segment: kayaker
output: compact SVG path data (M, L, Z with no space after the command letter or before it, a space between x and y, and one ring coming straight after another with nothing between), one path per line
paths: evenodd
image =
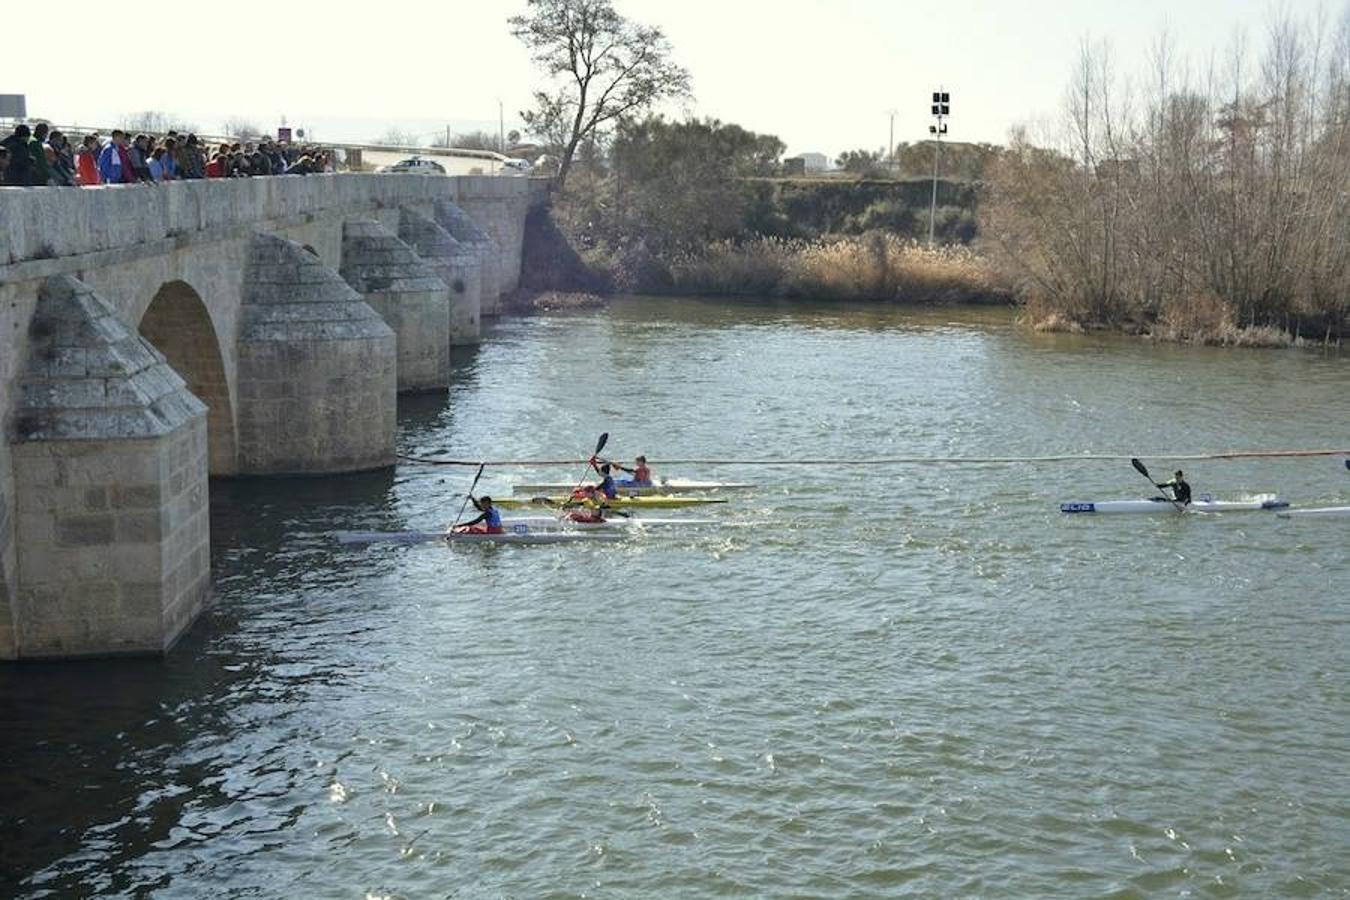
M617 498L618 492L615 480L612 475L610 463L605 462L599 465L597 468L598 473L602 476L602 480L594 486L597 492L602 495L605 499L612 500Z
M452 531L456 533L497 534L503 534L504 530L500 511L493 504L492 497L484 495L480 498L469 497L475 508L481 513L477 518L454 527Z
M602 510L596 508L587 508L577 509L573 508L566 511L565 518L567 521L580 524L604 524L608 521L604 518Z
M620 487L630 488L635 487L649 487L653 485L652 475L645 456L640 455L635 458L635 465L631 469L623 466L617 462L613 463L614 468L633 476L629 479L624 479L617 482Z
M1192 494L1190 486L1184 479L1184 474L1181 470L1177 470L1172 479L1157 485L1163 489L1171 489L1173 495L1168 499L1183 505L1189 505L1192 500Z

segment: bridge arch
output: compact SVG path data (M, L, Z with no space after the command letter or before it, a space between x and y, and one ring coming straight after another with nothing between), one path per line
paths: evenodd
M208 407L207 424L209 470L210 476L230 476L238 473L235 434L235 419L219 339L203 300L192 286L180 279L161 284L141 319L138 331L165 356L171 368L183 378L189 390Z

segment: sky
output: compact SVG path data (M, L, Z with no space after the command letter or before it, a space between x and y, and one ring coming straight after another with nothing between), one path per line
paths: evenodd
M1051 121L1057 116L1081 41L1107 39L1122 72L1143 71L1151 45L1166 28L1182 52L1201 65L1242 31L1257 44L1275 13L1312 18L1321 7L1333 19L1350 9L1350 0L957 0L917 3L906 0L613 0L623 15L664 28L693 82L694 100L666 111L673 115L711 116L782 137L791 152L879 149L887 143L893 109L896 142L927 138L929 93L941 86L953 96L949 139L1002 142L1013 125ZM507 130L517 127L539 77L505 21L525 8L525 0L402 0L390 6L363 4L361 13L345 12L341 3L269 4L261 18L247 8L226 15L219 4L175 4L170 15L154 15L154 3L133 15L108 16L106 2L62 2L62 28L53 36L51 13L43 4L19 3L4 13L8 35L52 35L60 49L45 62L5 67L0 93L26 93L28 113L65 124L111 125L140 110L169 111L211 133L236 116L270 128L285 120L324 141L374 141L391 128L421 134L497 129L500 109Z

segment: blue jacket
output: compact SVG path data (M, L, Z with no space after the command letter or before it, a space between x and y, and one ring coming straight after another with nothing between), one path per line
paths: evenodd
M112 141L107 141L98 155L98 167L101 178L105 184L116 184L122 182L122 167L118 149Z

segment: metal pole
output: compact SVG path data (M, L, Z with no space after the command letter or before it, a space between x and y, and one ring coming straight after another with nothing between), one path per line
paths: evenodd
M890 131L888 147L888 157L889 163L888 167L893 176L895 171L895 157L894 150L895 146L894 139L894 124L895 110L890 110Z
M504 135L504 110L503 103L499 98L499 152L504 154L505 150Z
M941 141L941 131L939 130L935 137L935 146L932 188L932 196L930 204L930 223L928 244L930 249L934 248L935 226L935 215Z

